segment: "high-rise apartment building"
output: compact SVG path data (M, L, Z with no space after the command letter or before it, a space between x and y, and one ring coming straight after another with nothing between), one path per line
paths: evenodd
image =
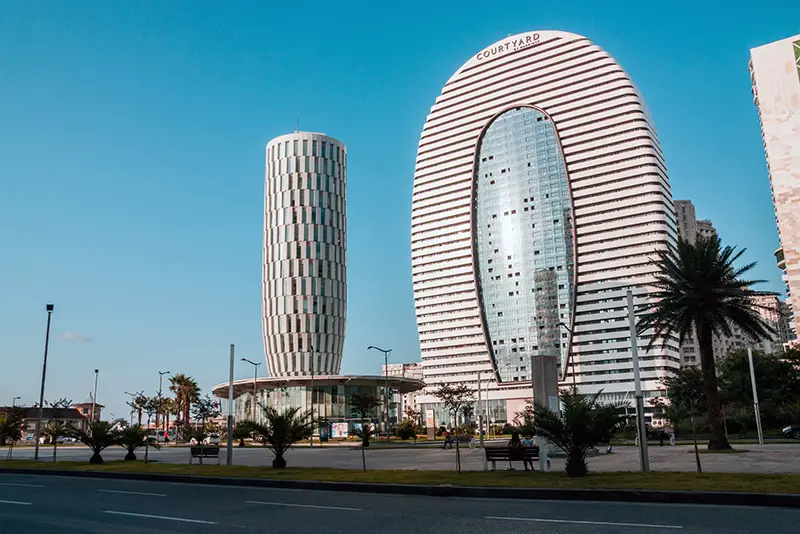
M340 372L345 331L346 303L346 147L336 139L319 133L297 132L275 138L266 146L266 167L263 258L263 336L270 376L336 375Z
M625 290L633 289L637 305L645 302L654 273L653 254L676 244L676 220L666 168L652 119L638 90L619 64L607 53L584 36L558 31L539 31L510 36L479 51L448 80L428 115L419 144L413 192L411 241L414 293L426 388L419 401L422 408L435 410L437 421L448 420L431 390L443 383L482 383L492 420L510 420L531 396L533 358L556 358L559 375L586 393L602 392L603 401L633 398L633 377ZM647 352L648 332L638 340L644 394L657 397L661 379L679 366L678 345L672 340Z
M751 49L750 71L754 99L759 115L781 247L775 253L787 290L787 300L793 311L792 330L795 337L800 331L800 34L789 38Z
M690 200L675 200L674 203L676 215L677 227L678 236L682 239L691 243L695 243L698 232L698 222L696 216L696 211L694 206Z

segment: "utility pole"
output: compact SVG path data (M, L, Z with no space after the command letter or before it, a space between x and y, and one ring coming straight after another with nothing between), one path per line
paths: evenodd
M373 349L384 353L385 361L384 371L385 379L385 390L384 394L385 398L385 423L386 441L389 442L389 430L390 408L388 377L388 355L391 353L392 349L384 349L374 346L369 346L367 350Z
M627 301L630 331L631 355L632 359L635 390L635 394L637 425L637 431L639 438L639 451L641 468L642 472L649 472L649 458L647 446L647 435L644 414L644 404L638 358L638 341L636 329L636 324L632 289L627 289Z
M46 304L47 320L45 344L43 365L38 414L35 433L35 443L34 460L38 460L39 454L41 430L43 414L44 395L46 378L47 361L49 344L49 340L51 321L51 316L54 309L54 304Z
M310 409L312 429L311 432L309 446L313 448L313 432L314 410L314 400L315 378L314 353L315 351L313 346L309 341L309 346L311 349L310 367L311 373L311 394Z
M158 371L159 375L158 403L156 413L156 429L158 432L159 426L159 419L160 411L162 407L162 386L163 376L170 373L170 371ZM168 429L164 428L165 432L168 432Z
M747 351L748 355L750 375L753 395L755 417L756 421L759 444L764 444L763 432L762 428L758 396L754 368L752 348L748 346Z
M228 396L227 434L226 465L232 465L233 427L233 391L234 369L234 344L230 344L230 351L229 375Z
M92 403L90 420L90 424L93 424L95 421L96 399L97 393L97 386L98 382L99 368L94 370L95 377L94 382L94 386L92 398Z
M482 459L483 470L488 472L488 465L484 448L484 437L483 416L481 404L481 372L477 370L478 391L477 408L479 431L479 437Z

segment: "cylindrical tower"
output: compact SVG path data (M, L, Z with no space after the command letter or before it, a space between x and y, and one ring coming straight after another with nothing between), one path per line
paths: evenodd
M266 162L262 291L262 323L266 360L271 376L334 375L340 372L345 331L346 303L346 146L335 139L319 133L297 132L272 139L266 146Z

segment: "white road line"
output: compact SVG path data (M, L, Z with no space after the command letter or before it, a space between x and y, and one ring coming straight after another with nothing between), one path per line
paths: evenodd
M159 493L139 492L133 491L113 490L97 489L98 492L118 494L138 495L147 496L166 497L166 494Z
M22 487L37 488L43 488L46 486L42 485L33 484L15 483L0 483L0 486Z
M302 508L323 509L331 510L350 511L364 511L359 508L337 507L333 506L311 505L288 503L273 502L253 501L244 501L248 504L269 505L273 506L296 507Z
M201 524L216 525L216 522L210 521L192 519L164 516L146 514L106 510L102 512L106 514L125 516L156 519Z
M0 504L4 504L23 505L32 505L32 503L28 502L15 501L7 500L0 500Z
M484 519L518 521L522 521L546 523L572 524L595 525L610 526L633 527L660 529L682 529L685 527L676 525L652 524L626 523L612 522L589 521L569 520L548 519L536 518L509 517L485 516Z

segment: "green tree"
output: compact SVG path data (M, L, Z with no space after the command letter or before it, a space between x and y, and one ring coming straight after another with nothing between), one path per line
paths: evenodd
M252 438L253 431L250 424L245 421L241 421L235 425L233 431L233 439L239 441L238 447L246 447L245 439Z
M139 426L129 426L119 431L119 438L120 444L128 451L123 460L130 461L134 461L137 459L135 452L138 448L145 447L153 447L158 449L160 444L156 443L148 442L149 431Z
M52 411L52 416L43 429L43 434L48 437L53 446L53 460L55 463L57 456L58 440L63 437L68 436L70 432L70 426L64 423L63 419L66 412L72 405L72 400L64 398L49 403Z
M580 395L574 386L570 389L565 388L560 391L560 397L563 408L563 412L553 412L546 406L536 404L534 410L534 432L566 453L565 469L569 477L583 477L589 472L586 462L586 455L589 450L600 444L609 442L617 430L624 424L625 418L623 410L626 405L622 403L602 405L597 400L601 392L593 395Z
M461 474L461 465L459 441L459 428L457 422L459 413L463 414L466 407L471 406L474 402L474 395L472 390L466 384L452 385L444 383L434 392L434 396L439 399L450 414L454 423L454 428L456 448L456 464L458 473Z
M170 391L175 393L178 411L180 415L179 417L184 426L189 423L192 404L200 399L201 390L196 381L192 378L182 373L179 373L170 377Z
M746 249L737 252L733 246L722 247L718 238L698 236L695 245L680 239L676 250L660 251L655 263L659 270L654 283L656 290L650 293L648 303L640 307L643 311L637 326L640 334L652 329L651 346L676 334L680 342L697 333L710 430L709 449L730 449L725 432L713 350L714 335L732 335L732 327L736 326L748 337L755 340L766 338L773 331L758 311L767 307L757 304L755 297L772 293L755 291L750 287L764 281L743 279L756 263L750 263L738 268L734 266Z
M17 407L0 412L0 446L4 446L9 442L13 444L21 439L22 433L21 428L25 419L26 409Z
M371 422L371 418L375 413L375 409L380 403L376 396L369 393L356 393L351 395L349 402L351 412L353 416L358 418L361 423L360 428L356 429L354 433L361 438L361 446L363 470L366 471L365 449L369 444L369 440L372 435Z
M406 440L416 438L416 426L413 421L409 419L405 419L395 426L394 431L396 436L402 440Z
M243 423L243 428L249 428L254 435L268 448L273 452L274 456L272 464L273 468L285 468L287 464L284 456L286 451L295 443L310 438L313 431L313 422L310 411L301 413L299 407L287 408L281 412L270 406L260 405L263 413L265 424L261 424L247 421Z
M761 415L765 428L778 428L784 425L782 409L800 401L800 369L790 361L782 358L782 354L774 355L765 354L760 351L754 351L753 355L754 371L758 392ZM730 353L719 365L719 386L724 403L733 409L746 408L752 413L753 397L748 355L744 349Z
M120 444L120 433L112 428L111 423L104 421L99 421L88 424L88 430L78 429L72 429L71 434L88 447L93 453L89 461L90 464L100 464L104 462L100 452L111 446Z

